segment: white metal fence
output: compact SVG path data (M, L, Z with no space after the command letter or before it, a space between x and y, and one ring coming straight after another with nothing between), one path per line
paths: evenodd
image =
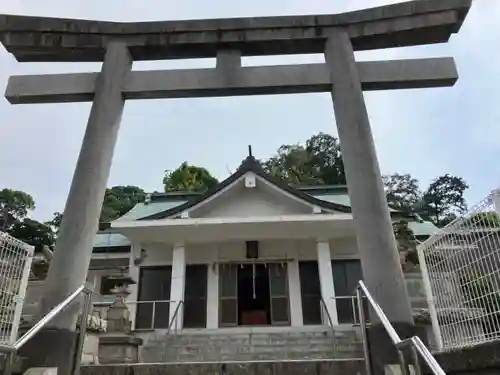
M34 248L16 239L5 233L0 232L0 344L10 346L16 341L29 276Z
M443 351L471 346L500 339L500 190L497 190L464 215L454 221L423 243L418 246L418 252L437 349Z

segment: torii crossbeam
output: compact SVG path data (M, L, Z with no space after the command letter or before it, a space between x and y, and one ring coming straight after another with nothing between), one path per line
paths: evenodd
M242 67L236 64L231 79L227 79L225 70L216 68L210 69L187 69L151 71L131 71L123 82L122 92L125 99L151 99L236 96L330 92L333 83L326 64ZM451 86L456 82L458 75L452 58L429 58L387 61L357 62L357 66L363 90L385 90ZM5 96L13 104L78 102L93 101L98 73L72 73L23 76L14 76L10 78ZM219 59L223 58L219 52Z
M124 23L4 15L0 16L0 42L19 62L70 62L103 61L100 73L61 74L11 77L5 97L13 104L93 101L92 107L82 147L67 202L42 305L42 311L46 312L85 282L88 267L124 104L127 99L174 98L325 92L331 92L344 162L365 283L402 336L413 332L413 321L401 270L362 90L379 90L452 86L458 78L453 58L355 62L354 52L359 51L447 42L452 34L458 32L471 5L471 0L420 0L340 14L300 16ZM76 312L56 320L49 329L38 334L31 364L58 365L63 373L68 373L68 360L75 334ZM216 67L212 69L149 71L132 71L132 61L216 57ZM324 53L325 64L241 67L241 56L253 56ZM374 364L375 368L391 361L384 353L386 333L376 321L371 331ZM336 314L334 299L326 306L331 314Z

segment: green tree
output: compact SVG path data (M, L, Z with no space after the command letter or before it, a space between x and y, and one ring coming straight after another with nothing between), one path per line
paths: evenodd
M417 241L413 231L409 226L409 221L402 219L397 221L393 222L393 229L403 270L406 270L413 265L418 265L417 245Z
M26 243L35 247L35 251L38 252L42 251L43 245L53 249L55 241L55 234L49 226L43 223L27 218L21 219L12 224L8 231L10 235Z
M133 208L136 204L144 201L146 194L144 190L136 186L114 186L106 190L100 217L100 222L108 222L116 219L122 216ZM48 226L57 234L59 230L63 217L63 214L59 212L55 212L52 219L44 224Z
M58 212L54 212L53 214L53 218L49 221L45 222L45 225L49 226L56 234L59 230L62 220L62 213Z
M417 213L425 220L433 222L436 226L441 227L449 223L459 215L464 214L467 210L467 206L464 194L468 186L463 178L447 174L439 177L432 181L425 191L421 192L419 186L419 181L408 174L401 174L395 173L383 176L384 186L388 202L392 208L403 211Z
M43 246L53 247L55 240L55 236L50 226L27 217L28 213L35 208L35 202L32 196L26 192L9 189L4 189L0 191L0 230L4 231L19 240L29 244L35 247L35 251L41 251Z
M144 190L136 186L114 186L106 190L100 217L100 222L109 222L122 216L133 208L136 204L145 201L146 194ZM54 216L53 222L55 218L55 223L59 225L62 218L62 214L61 216Z
M395 209L403 211L412 211L417 203L421 201L422 198L422 194L419 188L419 181L411 176L410 174L401 174L395 173L393 174L382 176L386 195L389 206Z
M306 186L317 185L342 185L346 183L343 163L338 139L333 136L324 133L320 133L313 136L306 141L305 145L298 144L288 145L283 145L278 149L276 154L262 163L264 170L268 173L287 182L292 185Z
M498 228L500 225L500 217L497 213L492 211L486 212L478 212L470 216L465 223L466 226L472 226L478 228Z
M6 231L16 220L20 220L27 216L29 211L35 209L35 203L32 196L22 191L9 189L6 188L0 191L0 231Z
M317 171L318 176L325 185L345 185L346 183L345 173L339 141L336 137L325 133L320 133L315 135L314 135L306 141L306 150L309 155L309 165L312 169Z
M463 178L447 174L434 180L424 192L422 198L419 209L419 213L424 219L432 221L437 227L442 227L449 223L459 215L466 213L467 209L467 205L464 194L469 187Z
M273 176L287 182L292 185L319 185L324 183L319 177L319 173L310 166L310 156L306 149L300 144L294 145L283 145L277 150L277 154L264 161L262 164L264 171Z
M212 176L208 170L202 167L191 165L184 161L178 168L172 171L166 171L163 180L164 188L165 192L174 191L186 191L201 192L216 187L219 182L216 178Z
M494 281L483 276L471 276L462 278L461 288L466 298L466 305L471 308L480 310L480 318L479 320L487 337L495 338L497 333L496 329L500 316L500 293Z

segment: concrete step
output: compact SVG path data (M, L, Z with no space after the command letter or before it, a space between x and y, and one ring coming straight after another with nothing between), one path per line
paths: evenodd
M173 363L156 364L104 365L81 366L81 375L156 375L189 375L212 374L237 375L330 375L334 374L345 375L365 375L364 361L336 361L321 359L315 360L285 361L257 361L249 363L242 362L236 363Z
M363 357L360 351L341 352L333 354L329 351L304 352L300 351L257 353L222 353L212 352L194 353L164 352L159 352L149 354L154 360L148 360L145 357L146 363L174 363L179 362L183 363L190 362L201 362L242 361L258 361L267 360L271 361L282 360L331 359L333 357L338 360L343 360L362 359Z
M143 363L171 362L239 361L302 359L361 358L362 346L355 332L343 331L333 333L326 331L321 332L300 332L229 334L181 334L166 336L156 336L146 341L141 350L141 357Z
M281 340L285 339L289 340L300 339L322 339L333 336L331 332L315 333L312 334L307 332L299 333L291 333L285 332L280 334L251 333L241 334L240 333L236 334L193 334L187 333L177 334L177 336L187 340L195 341L202 340L206 340L208 337L212 340L225 340L229 339L234 340L257 340L261 339L272 340ZM356 334L355 332L349 333L344 331L335 333L335 337L350 337Z
M204 339L193 340L181 338L166 339L172 344L185 346L186 345L193 345L202 346L208 343L212 346L220 346L224 345L237 346L278 346L283 345L296 346L319 345L333 345L334 342L341 343L347 342L348 344L354 340L340 339L340 340L329 337L328 338L318 339L297 339L289 340L283 339L267 340L263 339L255 340L233 340L229 338L224 340ZM165 340L151 340L147 343L161 343L165 341Z
M306 352L327 351L332 352L334 348L332 346L318 345L305 347L300 346L282 347L274 347L270 346L266 347L254 347L250 346L240 347L229 346L220 348L216 347L208 347L186 346L171 346L167 349L170 351L177 351L181 353L193 353L212 352L224 354L237 353L262 353L285 352L295 351L300 352L308 351Z
M300 352L293 352L289 353L247 353L236 356L232 354L204 353L202 358L196 355L184 354L177 355L177 357L166 357L165 362L209 362L232 361L262 361L287 360L294 359L292 360L315 359L330 359L332 356L330 352L323 352L309 353L306 355Z

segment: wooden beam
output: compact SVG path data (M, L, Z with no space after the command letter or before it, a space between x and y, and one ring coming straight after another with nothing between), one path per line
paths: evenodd
M147 99L262 95L325 92L329 92L332 84L325 63L314 64L244 67L226 76L223 70L211 69L193 69L150 71L132 71L123 87L123 94L126 99ZM363 90L385 90L452 86L459 78L453 58L430 58L402 60L357 62ZM25 76L12 76L9 81L5 95L11 104L43 103L83 102L92 100L98 73L77 73L72 74L37 75Z

